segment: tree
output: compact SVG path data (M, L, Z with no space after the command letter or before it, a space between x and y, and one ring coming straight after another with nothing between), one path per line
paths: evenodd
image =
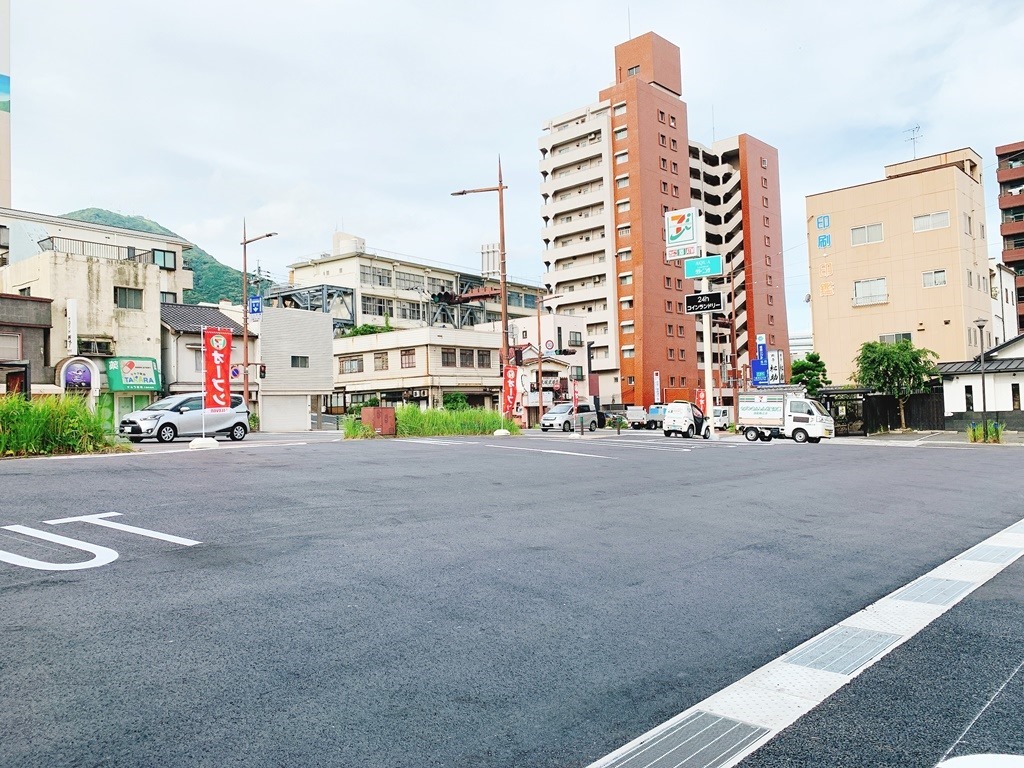
M790 383L803 385L809 397L816 398L821 388L832 383L827 376L826 366L817 352L811 352L802 359L792 360Z
M937 373L934 361L937 356L935 352L922 348L917 348L907 339L895 343L869 342L862 344L858 356L855 360L856 368L854 379L861 385L881 393L893 396L899 403L901 429L906 430L905 405L911 395L924 390L929 378Z
M469 408L468 400L465 394L461 392L447 392L443 394L443 405L446 410L465 410Z

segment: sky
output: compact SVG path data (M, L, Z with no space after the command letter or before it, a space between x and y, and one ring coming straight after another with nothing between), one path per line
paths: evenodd
M910 130L919 125L918 157L968 146L983 156L990 257L999 257L994 147L1024 139L1023 56L1024 4L1015 0L835 0L688 0L463 2L308 0L273 1L13 0L11 9L12 207L54 215L93 206L151 218L197 244L223 263L240 269L243 219L251 236L273 230L280 235L249 246L249 260L285 281L288 264L329 252L335 230L362 236L369 247L479 272L481 244L498 240L497 195L450 196L451 191L496 185L499 154L504 172L508 277L539 285L543 273L538 139L547 120L595 101L614 78L613 46L651 30L680 47L690 139L704 143L747 132L779 149L785 276L790 333L810 333L805 195L880 179L885 165L914 157Z

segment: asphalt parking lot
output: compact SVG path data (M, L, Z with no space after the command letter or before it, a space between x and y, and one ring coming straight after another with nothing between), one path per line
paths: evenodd
M136 455L1 462L0 551L65 569L0 562L0 611L5 650L0 676L10 704L0 711L4 766L112 765L586 766L610 754L1024 518L1024 506L1013 482L1020 455L998 447L753 444L664 438L657 433L604 433L576 438L559 435L342 442L332 433L254 437L207 451L190 451L186 441L148 446ZM1020 566L1012 564L748 757L749 765L853 765L867 745L879 745L873 765L928 765L983 744L1024 751L1013 717L1019 682L1009 676L1021 633ZM899 713L908 730L896 740L878 713ZM960 736L1000 680L1007 680L1001 696ZM90 553L32 531L86 543ZM949 665L950 641L963 652ZM90 558L98 567L72 569Z

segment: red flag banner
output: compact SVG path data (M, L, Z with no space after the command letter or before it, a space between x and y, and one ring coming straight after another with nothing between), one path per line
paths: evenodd
M230 359L232 336L231 330L216 328L203 328L204 385L204 408L230 408L231 393L230 386Z
M507 414L513 411L518 395L518 367L508 365L504 367L503 388L503 414Z

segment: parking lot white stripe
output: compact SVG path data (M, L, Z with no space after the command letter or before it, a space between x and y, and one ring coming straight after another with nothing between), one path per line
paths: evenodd
M876 662L914 636L921 630L1022 556L1024 552L1019 552L1010 560L998 564L986 563L984 569L963 570L956 575L959 579L972 582L972 587L947 605L924 607L933 615L921 622L921 604L898 600L896 596L910 585L904 585L836 625L825 630L790 651L591 764L586 768L610 768L620 758L648 742L656 741L666 731L697 711L718 715L768 730L765 735L717 766L723 768L734 766L821 703L833 692L851 681ZM899 638L867 660L850 674L828 673L834 681L833 685L812 684L815 674L793 665L786 661L796 652L812 645L836 629L862 629L864 624L877 624L877 629L891 629L906 614L910 619L897 634ZM925 576L940 578L964 562L964 556L981 544L996 546L1014 544L1018 538L1011 530L1011 525L911 582L916 583ZM775 683L785 677L790 683L784 687Z
M605 456L552 449L542 449L503 445L493 445L489 444L484 447L514 450L550 454L554 454L613 460L620 460L615 457Z

